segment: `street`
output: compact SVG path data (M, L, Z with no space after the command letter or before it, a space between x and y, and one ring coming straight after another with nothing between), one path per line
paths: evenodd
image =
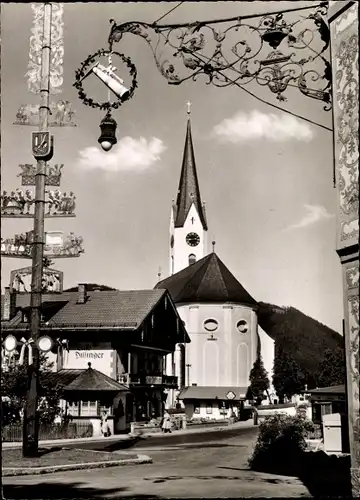
M8 477L3 479L3 496L8 499L17 498L30 499L39 498L117 498L121 497L138 498L210 498L229 497L233 498L250 497L311 497L299 479L249 471L246 462L251 453L259 429L249 425L245 427L204 433L160 436L141 441L128 451L150 455L153 459L153 464L65 472L38 476ZM97 443L95 449L105 448Z

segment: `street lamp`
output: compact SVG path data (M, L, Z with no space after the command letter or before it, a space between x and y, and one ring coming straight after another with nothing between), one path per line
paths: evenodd
M117 142L116 136L116 132L117 124L115 120L111 115L109 111L100 123L101 134L98 140L101 146L104 151L109 151Z
M110 151L113 146L117 143L116 134L117 123L111 115L111 109L118 109L121 105L132 97L137 86L137 71L135 66L129 57L125 57L123 54L110 50L100 49L94 54L89 56L81 65L75 74L76 80L73 85L78 91L78 95L85 105L102 110L106 110L106 114L100 124L101 134L98 141L104 151ZM94 74L108 89L108 100L103 102L98 102L93 99L88 97L83 87L83 81L91 75ZM132 80L130 88L125 87L123 80L115 73L117 69L112 62L112 56L117 56L127 67ZM99 59L106 56L108 60L108 66L104 66ZM110 93L116 96L116 100L110 102ZM91 64L92 66L88 69Z

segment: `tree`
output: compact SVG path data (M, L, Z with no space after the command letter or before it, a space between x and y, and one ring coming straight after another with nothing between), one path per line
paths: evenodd
M292 356L285 352L282 346L280 344L276 350L276 354L274 362L273 385L279 398L280 403L284 402L285 395L289 400L294 395L299 393L304 387L304 375Z
M340 385L345 383L346 371L344 356L343 351L339 348L333 350L327 349L324 354L324 359L320 364L319 368L318 387L326 387L334 385Z
M248 389L248 393L252 395L252 399L255 399L257 405L261 404L263 397L264 392L266 392L269 400L270 401L268 390L270 385L267 372L265 369L262 358L261 353L258 353L257 359L255 361L252 369L251 369L249 378L250 380L250 385Z
M17 363L10 363L6 370L2 369L1 378L2 414L2 426L21 421L20 420L25 401L28 381L27 368L27 363L20 365ZM40 398L38 407L40 422L52 423L56 415L60 413L59 402L61 396L62 386L49 381L48 375L51 371L52 365L48 360L45 355L41 355L40 358L39 384L40 388L39 394Z

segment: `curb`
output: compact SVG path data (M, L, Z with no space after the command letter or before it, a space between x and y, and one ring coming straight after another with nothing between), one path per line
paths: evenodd
M152 458L146 455L138 454L137 458L98 462L93 462L77 464L57 465L53 466L39 467L13 468L2 468L2 477L16 476L35 475L45 474L63 471L81 470L86 469L104 468L121 466L132 465L148 464L153 462Z

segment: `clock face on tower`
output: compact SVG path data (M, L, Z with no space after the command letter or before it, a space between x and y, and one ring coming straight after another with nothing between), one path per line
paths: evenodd
M193 232L189 233L188 233L186 237L186 241L188 245L193 247L197 246L200 242L200 238L198 234Z

